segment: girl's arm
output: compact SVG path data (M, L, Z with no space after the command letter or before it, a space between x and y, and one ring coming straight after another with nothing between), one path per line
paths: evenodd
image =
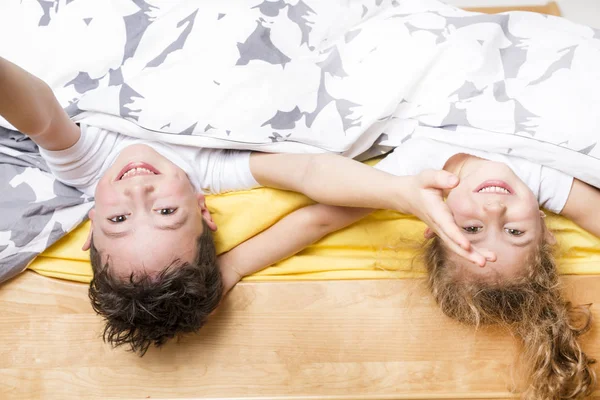
M566 203L561 213L563 215L570 219L578 225L596 236L600 238L600 190L577 179L574 179L570 193Z
M10 62L0 57L0 115L21 132L27 135L37 144L41 147L48 150L63 150L69 148L77 142L80 136L79 127L71 121L58 102L49 86L43 81Z
M219 257L219 264L223 278L225 294L243 277L249 275L277 262L291 256L330 233L343 228L362 218L374 210L370 209L339 207L320 204L316 204L299 209L288 215L266 230L251 238Z

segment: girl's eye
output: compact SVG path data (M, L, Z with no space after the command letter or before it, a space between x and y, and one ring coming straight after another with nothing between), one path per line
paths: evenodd
M463 230L468 233L470 234L474 234L480 232L482 228L483 227L470 226L468 227L464 227Z
M170 215L176 212L177 210L177 208L165 208L158 210L158 211L160 215Z
M524 232L516 229L506 228L505 227L505 231L509 234L513 236L520 236L524 234Z
M125 215L117 215L119 216L115 216L107 219L110 220L108 221L115 223L119 223L124 222L127 218L127 216Z

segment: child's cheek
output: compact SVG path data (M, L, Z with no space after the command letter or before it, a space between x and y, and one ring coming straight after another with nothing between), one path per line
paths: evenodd
M115 191L107 181L100 180L96 188L95 195L95 201L97 206L100 205L108 206L118 204L118 197L115 192Z
M469 195L462 192L458 190L453 190L448 195L446 203L454 215L460 215L467 216L474 211L474 205L472 200Z

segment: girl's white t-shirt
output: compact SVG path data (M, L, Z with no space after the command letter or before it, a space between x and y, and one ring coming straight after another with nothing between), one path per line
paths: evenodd
M377 169L399 176L405 176L416 175L427 169L442 170L449 158L457 154L467 154L492 161L501 162L509 166L513 171L532 191L536 197L540 206L555 213L560 213L564 207L570 193L573 177L551 168L539 165L522 158L465 148L440 142L427 138L416 137L408 139L376 165Z
M49 168L56 178L67 185L77 188L89 196L94 196L96 185L105 172L114 162L122 150L131 145L140 144L147 145L172 162L185 172L196 190L204 194L216 194L230 191L250 189L261 186L253 177L250 168L250 151L211 149L180 145L175 145L135 138L91 126L81 125L81 136L77 143L68 149L57 151L50 151L40 148L40 153L47 163Z

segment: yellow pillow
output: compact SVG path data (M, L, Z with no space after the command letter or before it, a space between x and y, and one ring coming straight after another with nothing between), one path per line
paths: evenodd
M332 234L294 256L244 279L247 280L368 279L393 278L404 278L422 276L424 271L421 265L412 261L417 253L425 225L415 218L390 211L377 211L352 226ZM312 203L307 197L296 193L266 188L207 197L207 204L219 228L215 235L218 254L227 251L270 226L289 213ZM545 221L555 234L560 244L558 255L560 272L570 274L600 274L600 239L586 232L565 218L550 214ZM81 250L89 228L89 222L85 222L35 259L28 268L44 275L88 283L92 276L88 253Z

